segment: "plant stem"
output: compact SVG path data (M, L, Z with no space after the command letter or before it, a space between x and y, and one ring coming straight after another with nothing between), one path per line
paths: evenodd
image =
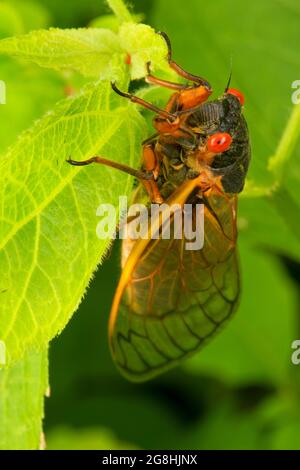
M268 169L272 171L275 177L275 181L272 190L269 192L268 197L271 202L275 207L293 234L300 240L300 207L283 184L283 180L286 164L294 152L300 133L300 103L294 107L278 145L275 155L269 159Z
M274 173L276 179L276 183L280 183L283 177L285 166L295 149L299 137L300 131L300 104L295 105L293 110L288 121L277 148L275 155L269 159L268 169Z
M121 22L131 22L133 21L131 15L129 11L122 0L107 0L108 5L120 21Z
M38 352L26 353L23 358L9 367L3 367L0 371L0 450L35 450L40 448L40 443L42 428L42 421L44 414L44 398L48 383L48 350Z
M273 173L275 179L271 186L263 187L256 186L253 181L246 180L246 184L245 189L241 196L244 197L253 197L272 196L273 201L278 200L278 189L281 187L284 175L286 165L293 153L297 144L300 133L300 104L294 106L294 108L289 118L274 155L269 158L268 166L268 170ZM281 189L284 193L287 190Z

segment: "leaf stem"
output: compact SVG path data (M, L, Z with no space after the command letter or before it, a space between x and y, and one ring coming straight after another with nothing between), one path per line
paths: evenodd
M290 116L277 148L276 153L269 159L268 168L274 175L276 179L276 183L281 183L284 173L285 165L290 158L296 146L300 133L300 104L294 106L294 108Z
M0 450L28 450L39 449L42 443L40 442L42 427L42 421L44 414L44 398L48 385L48 352L46 349L39 352L26 352L22 359L9 366L3 367L0 371Z
M121 22L132 22L133 20L131 14L122 0L107 0L107 2L110 8Z
M274 200L278 200L277 195L279 188L281 188L286 164L292 155L294 151L298 141L300 133L300 104L294 106L289 118L274 155L269 158L268 166L268 170L273 173L275 178L273 183L269 187L256 186L253 181L247 180L246 183L245 189L242 194L242 197L251 197L274 196Z

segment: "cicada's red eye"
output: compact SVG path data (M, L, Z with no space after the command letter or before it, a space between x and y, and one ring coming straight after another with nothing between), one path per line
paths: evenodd
M207 141L207 146L208 150L214 153L221 153L229 149L230 146L232 142L232 138L230 134L226 133L217 133L210 136Z
M229 88L227 91L227 94L231 94L238 98L242 107L244 105L245 99L243 93L238 90L233 88Z

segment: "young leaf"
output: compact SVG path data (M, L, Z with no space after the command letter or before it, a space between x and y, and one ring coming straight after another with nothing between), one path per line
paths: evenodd
M3 274L0 283L0 338L6 342L8 361L20 358L27 349L45 347L51 338L61 331L80 302L89 281L110 241L98 239L95 232L97 224L96 210L101 202L118 206L118 196L128 194L132 186L132 179L115 170L98 165L86 167L72 167L64 161L70 156L74 159L83 160L97 154L135 166L140 152L140 143L144 137L145 123L132 104L113 93L109 84L100 83L88 86L80 96L60 102L53 111L37 122L31 130L25 132L1 162L0 181L0 270ZM99 314L101 303L101 292L99 292Z
M44 396L46 392L48 384L48 368L47 351L42 352L27 354L22 360L17 362L11 367L0 370L0 418L1 422L0 431L0 450L21 450L36 449L40 448L40 443L42 428L41 422L44 415Z
M107 2L109 6L121 23L122 22L131 22L132 18L125 4L122 0L107 0Z
M131 57L131 64L130 71L132 79L139 79L145 77L146 73L146 64L150 61L153 70L160 69L167 69L167 64L166 60L167 52L167 47L164 39L155 32L154 29L149 26L144 24L124 23L121 27L119 32L120 42L122 47Z
M93 19L89 24L89 27L98 28L102 28L109 29L117 33L122 23L122 21L117 17L113 14L109 14L107 15L102 15ZM143 14L136 14L132 16L135 23L139 23L143 20L144 16Z
M52 28L48 30L41 30L33 31L28 34L4 39L0 43L0 53L20 57L35 63L42 67L46 67L58 70L71 70L76 71L87 77L100 77L106 73L110 66L116 55L122 53L117 35L110 30L91 28L87 29L83 28L79 29L64 29Z

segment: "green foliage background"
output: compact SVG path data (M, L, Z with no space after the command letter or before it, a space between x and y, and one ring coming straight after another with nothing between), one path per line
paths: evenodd
M50 344L50 379L51 397L46 399L44 429L48 449L117 449L124 448L167 449L300 449L300 368L290 362L292 341L299 338L300 235L298 202L300 194L300 148L297 139L300 129L299 113L291 103L291 83L300 77L299 33L300 23L300 7L296 0L255 0L247 4L238 0L219 0L215 2L172 0L136 1L132 4L134 12L143 15L143 22L168 33L171 38L176 60L186 68L209 79L217 96L222 93L233 61L233 86L242 90L246 98L245 112L251 133L253 155L247 187L240 199L239 215L240 251L243 288L242 303L236 316L209 346L179 369L143 385L130 384L120 377L111 360L107 342L107 322L112 298L119 274L119 247L117 242L110 256L98 270L78 310L64 331ZM50 230L55 243L53 253L64 247L65 264L53 267L52 277L61 278L62 293L57 292L58 304L61 295L65 296L64 277L68 271L67 300L74 310L78 303L75 293L85 288L91 273L84 261L91 258L95 269L104 247L94 243L95 219L92 195L97 199L113 198L119 189L130 191L130 182L121 175L114 184L115 193L101 181L110 179L110 170L71 173L64 163L70 152L83 159L98 150L104 155L117 155L121 161L132 162L138 152L139 143L146 131L137 111L126 103L121 108L118 100L111 96L108 88L89 85L81 96L55 106L56 102L64 98L67 87L78 89L88 81L93 66L79 61L74 68L86 76L51 70L0 55L0 79L7 82L7 105L0 107L0 152L9 159L14 182L24 169L20 162L28 161L40 148L43 165L36 176L38 184L45 176L57 196L54 174L58 172L69 179L62 205L68 200L69 216L75 225L45 224L45 229ZM25 349L34 336L37 345L63 327L70 315L69 310L61 308L60 315L49 325L47 314L54 305L47 305L47 279L32 284L40 295L36 296L35 317L44 330L36 332L25 307L24 314L15 324L11 343L17 362L12 368L0 372L0 416L8 424L0 427L0 448L36 448L39 417L43 409L41 392L48 387L45 373L46 353L33 354ZM0 0L0 38L51 26L64 28L113 25L115 32L119 25L109 17L97 16L110 13L104 1ZM36 141L16 140L19 133L32 125L35 120L55 107L55 112L35 125ZM41 214L41 221L60 216L60 198L53 198L54 211ZM161 105L164 95L154 90L141 93ZM55 138L58 160L47 162L46 157ZM10 312L7 306L0 310L0 325L6 327ZM17 264L15 289L18 293L25 284ZM97 114L108 100L110 116L102 117ZM39 258L42 269L47 269L49 252ZM7 272L3 269L0 292L5 291ZM136 134L135 142L129 145L126 132ZM24 394L24 407L19 407L20 391ZM135 78L142 77L137 59ZM292 111L294 116L286 133L284 131ZM64 131L70 135L70 142L63 142ZM0 176L3 195L7 181ZM89 229L84 239L82 220ZM121 64L112 63L117 75ZM10 216L11 201L8 197L6 204ZM25 200L24 207L30 211L30 201ZM22 239L30 238L32 226ZM88 103L81 117L86 95ZM82 195L77 202L74 193ZM38 132L46 124L46 132ZM22 331L22 340L15 340ZM30 258L31 252L21 255ZM43 199L37 185L37 194ZM273 165L268 163L273 155Z

